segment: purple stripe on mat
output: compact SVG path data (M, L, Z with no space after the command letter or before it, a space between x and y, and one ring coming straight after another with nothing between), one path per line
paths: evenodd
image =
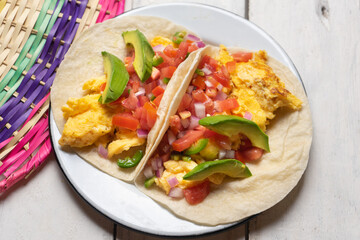
M39 58L43 59L42 64L35 64L24 78L18 89L19 94L17 98L12 98L1 107L0 108L0 115L4 118L0 123L0 142L11 136L13 132L21 126L29 115L31 111L29 107L32 103L37 104L48 92L54 80L56 73L54 68L58 67L64 56L68 50L78 29L79 23L76 23L76 19L82 17L87 5L87 1L82 1L77 5L75 0L70 3L66 1L61 10L63 16L57 19L53 27L50 31L44 47ZM11 124L10 130L4 127L7 122ZM28 100L24 103L20 101L24 95ZM46 63L51 63L51 67L48 69L45 67ZM36 80L31 80L32 75L36 76ZM45 82L44 86L38 84L41 81ZM63 45L59 45L61 40L65 42ZM68 21L69 16L71 16L71 20ZM55 36L55 42L53 39Z
M62 38L62 37L65 32L67 28L66 26L67 26L68 19L70 15L72 8L71 10L71 5L66 2L65 10L64 11L64 15L62 16L60 25L55 35L55 40L51 48L51 52L50 50L45 54L51 55L50 63L52 63L56 54L57 50L58 52L58 47Z
M9 105L7 108L8 111L3 114L3 119L0 123L0 129L8 122L12 123L11 119L17 118L17 115L22 114L21 107L22 103L23 105L25 103L21 102L21 98L29 91L34 91L35 87L39 85L39 83L46 73L46 69L43 69L38 75L34 81L35 82L29 81L28 84L24 83L26 84L24 85L31 85L23 89L26 91L21 91L21 94L16 98L17 102L13 101L11 102L14 104ZM30 102L29 106L32 103ZM28 101L29 100L25 101L28 102Z

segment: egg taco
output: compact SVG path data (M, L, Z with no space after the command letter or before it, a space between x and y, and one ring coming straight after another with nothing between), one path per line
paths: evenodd
M220 45L220 47L207 46L197 57L197 63L190 78L185 79L181 89L176 93L166 115L166 119L151 150L147 152L148 161L135 180L137 187L146 194L178 216L202 225L215 225L235 222L268 209L284 198L294 187L301 177L307 165L312 136L312 126L309 106L302 84L287 67L267 55L265 51L252 52L237 48L230 48Z
M59 130L62 134L59 144L65 149L74 151L91 164L103 171L117 178L127 181L132 181L135 175L142 167L145 161L144 155L152 146L165 119L165 115L174 94L178 90L182 80L188 77L191 66L195 64L194 60L199 53L198 49L204 47L204 43L186 29L162 18L141 16L130 17L110 20L96 25L83 32L70 48L59 68L51 91L51 106L55 121Z

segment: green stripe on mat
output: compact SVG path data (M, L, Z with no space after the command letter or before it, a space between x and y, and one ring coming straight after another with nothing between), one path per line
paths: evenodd
M46 0L40 12L37 20L33 29L37 30L37 35L31 34L20 53L14 65L18 68L15 70L11 69L0 83L0 107L9 99L19 86L24 77L21 75L24 70L27 71L33 66L36 60L44 46L47 40L43 38L44 33L48 34L51 30L64 4L65 0L60 0L55 10L56 1L50 0ZM48 9L49 10L53 11L53 15L47 14ZM32 54L30 59L26 57L27 53ZM7 92L4 88L7 86L11 88Z

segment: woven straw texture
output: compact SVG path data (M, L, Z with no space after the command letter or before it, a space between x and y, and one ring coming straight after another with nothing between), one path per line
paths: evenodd
M57 68L61 62L74 39L83 31L93 24L104 21L120 14L124 11L125 0L35 0L31 1L21 0L0 0L0 124L0 193L4 192L20 180L25 178L42 164L51 152L51 145L49 137L48 124L49 94L52 83L55 77Z

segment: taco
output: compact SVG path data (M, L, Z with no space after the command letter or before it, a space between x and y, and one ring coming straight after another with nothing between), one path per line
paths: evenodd
M309 105L301 83L288 68L267 55L265 51L253 52L238 48L230 48L220 45L220 47L206 46L198 56L195 74L185 80L181 89L177 92L167 113L166 118L152 149L147 152L148 161L135 180L136 186L143 192L178 216L202 225L215 225L235 222L268 209L284 198L296 185L306 168L312 139L312 126Z
M174 95L182 81L189 73L188 69L193 65L199 48L203 47L204 43L193 35L186 29L162 18L140 16L110 20L96 25L83 32L70 48L59 68L51 91L51 107L57 127L62 134L59 144L66 150L74 151L91 164L103 171L117 178L130 182L146 161L143 156L152 146L165 119L165 114ZM196 38L196 41L190 40Z

